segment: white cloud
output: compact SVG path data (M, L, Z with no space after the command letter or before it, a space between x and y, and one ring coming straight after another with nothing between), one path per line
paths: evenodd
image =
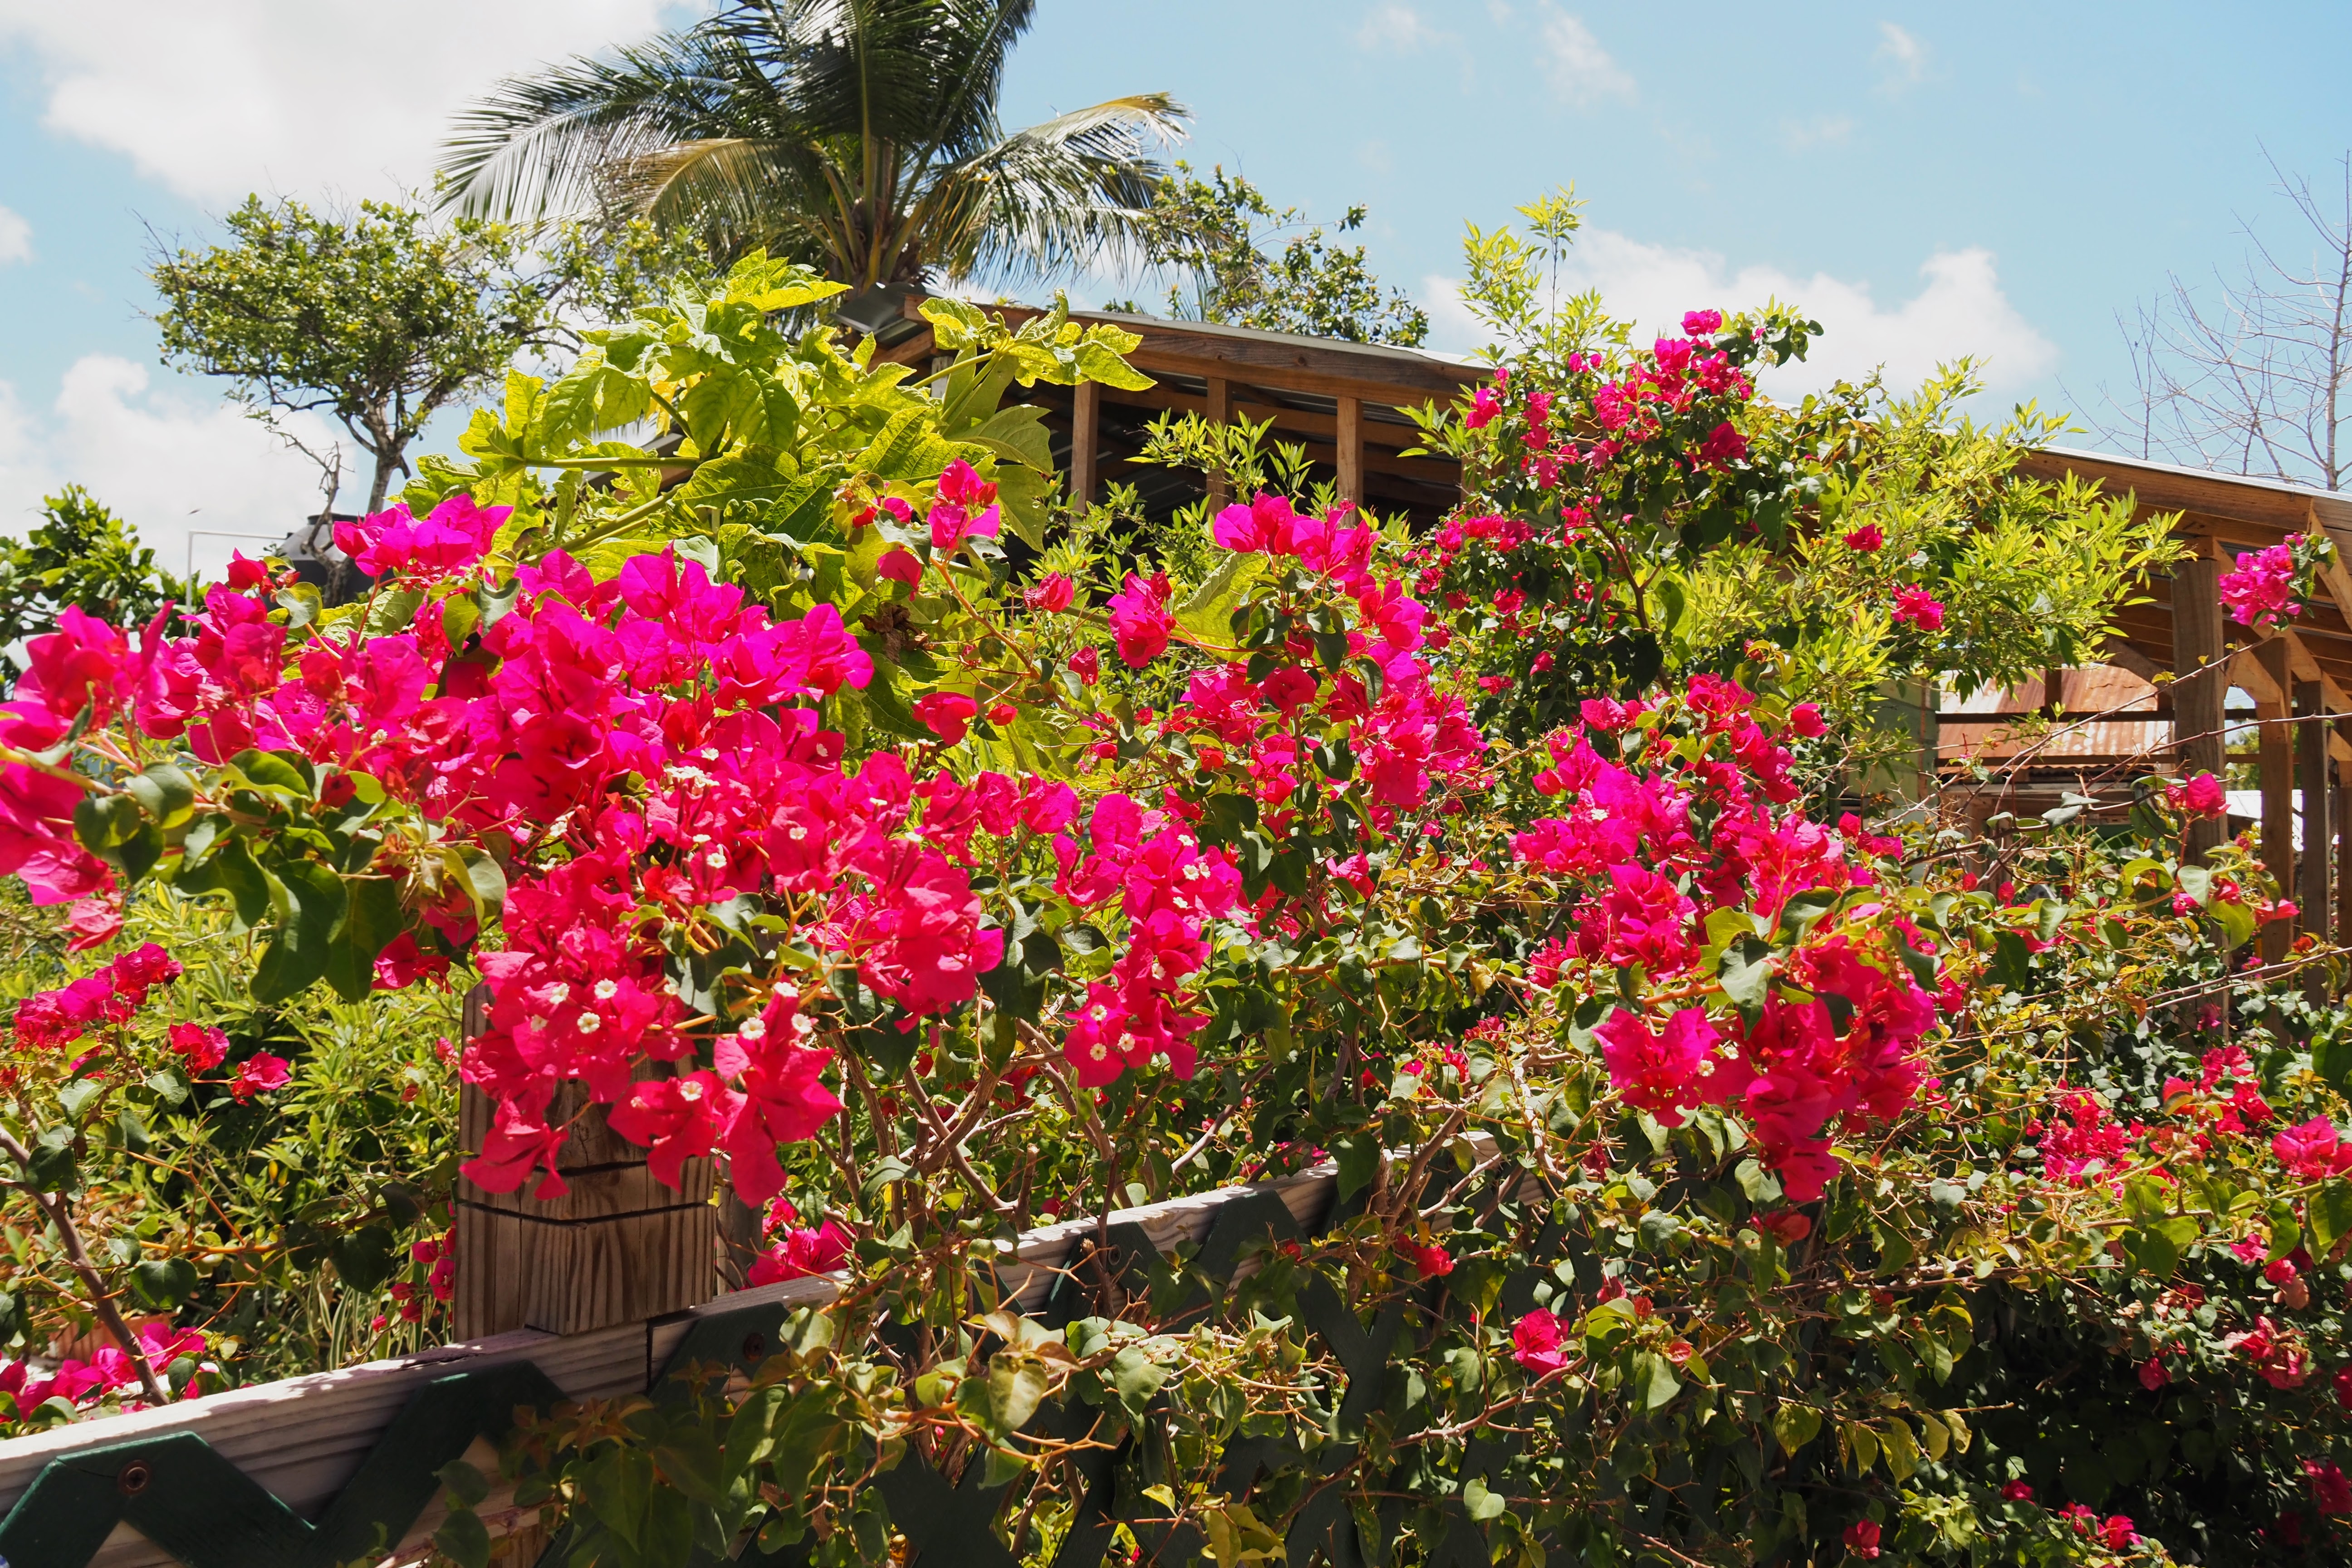
M20 536L45 496L76 481L131 523L168 571L186 570L192 542L196 568L216 574L235 548L254 555L318 510L321 500L318 469L262 426L225 404L153 385L146 367L116 356L89 353L71 364L47 410L28 410L14 387L0 382L0 533ZM302 416L294 426L316 450L331 447L334 437L324 421ZM198 533L268 535L260 538L195 537Z
M1559 96L1570 103L1583 108L1611 98L1630 100L1637 93L1634 79L1622 69L1580 18L1547 5L1540 30L1541 63L1546 75Z
M1637 322L1636 338L1676 332L1684 310L1713 307L1729 312L1778 299L1823 324L1804 362L1769 372L1762 384L1775 396L1795 396L1841 379L1860 379L1883 365L1891 390L1912 390L1941 363L1971 354L1982 361L1987 383L1994 389L2021 385L2048 374L2055 365L2058 349L2016 310L2001 290L1992 253L1981 247L1936 252L1920 268L1921 289L1899 304L1881 305L1867 285L1818 272L1805 279L1757 264L1733 269L1721 254L1651 245L1606 230L1585 229L1561 268L1562 289L1597 288L1612 315ZM1486 341L1451 279L1425 279L1423 299L1432 313L1433 347L1456 353L1473 350Z
M1873 58L1883 67L1878 90L1892 97L1924 79L1928 52L1926 45L1910 32L1892 22L1880 23L1881 42Z
M1853 128L1853 121L1849 117L1822 115L1805 121L1787 120L1782 122L1782 142L1790 152L1803 152L1816 147L1842 143L1849 138Z
M1399 0L1386 0L1369 14L1356 34L1359 47L1412 53L1450 41L1452 36L1432 26L1411 6Z
M31 225L20 215L4 206L0 206L0 265L29 261L34 258Z
M52 130L129 156L140 173L197 202L222 205L250 191L374 195L428 182L450 114L501 79L547 61L647 36L660 22L664 0L406 0L395 5L371 0L125 0L110 5L58 5L55 0L0 0L0 37L37 57L47 90L45 122Z

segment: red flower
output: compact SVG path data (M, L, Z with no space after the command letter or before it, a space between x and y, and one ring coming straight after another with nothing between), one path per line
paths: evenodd
M2101 1533L2104 1543L2109 1550L2120 1552L2127 1548L2139 1539L2133 1529L2133 1521L2126 1516L2116 1515L2107 1517L2102 1527Z
M1843 537L1843 542L1857 552L1869 553L1883 548L1885 542L1883 531L1874 524L1865 523L1847 532Z
M957 692L931 692L918 700L913 706L913 716L936 734L943 743L952 745L961 742L967 735L969 721L978 713L978 704L970 697Z
M2000 1495L2005 1500L2014 1501L2032 1501L2035 1494L2032 1486L2022 1480L2013 1480L2001 1487Z
M204 1072L218 1065L226 1057L228 1043L226 1035L219 1028L191 1023L176 1023L168 1027L167 1037L171 1047L181 1056L191 1072Z
M2169 1383L2169 1373L2158 1357L2151 1356L2139 1366L2137 1375L2144 1388L2151 1392L2160 1389Z
M285 1086L289 1077L289 1063L285 1059L263 1051L241 1062L229 1088L233 1097L239 1101L249 1100L255 1094L273 1091Z
M1426 1280L1449 1275L1455 1265L1450 1255L1442 1246L1407 1241L1402 1245L1401 1250L1412 1263L1420 1279Z
M1892 615L1894 619L1909 623L1923 632L1935 632L1942 627L1946 607L1924 590L1915 585L1906 585L1896 590Z
M1540 1377L1564 1369L1568 1360L1562 1345L1563 1331L1559 1319L1549 1310L1537 1309L1524 1315L1513 1328L1514 1358L1519 1365Z
M2338 1465L2331 1461L2324 1464L2305 1459L2302 1464L2317 1511L2324 1516L2352 1514L2352 1484Z
M1843 1533L1843 1542L1851 1554L1861 1559L1875 1559L1881 1555L1880 1542L1882 1534L1881 1526L1874 1521L1861 1520L1850 1525Z
M1073 601L1075 589L1072 580L1064 574L1052 574L1023 591L1024 603L1032 610L1046 613L1055 613L1066 609Z

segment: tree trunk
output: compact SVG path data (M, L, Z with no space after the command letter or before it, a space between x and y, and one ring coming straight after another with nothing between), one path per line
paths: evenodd
M363 515L372 515L383 510L394 471L400 466L401 454L395 449L388 451L380 450L376 453L368 502L363 510Z

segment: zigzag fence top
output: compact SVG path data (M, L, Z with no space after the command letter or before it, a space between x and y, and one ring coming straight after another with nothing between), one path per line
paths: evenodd
M757 1361L790 1310L836 1294L822 1276L740 1291L686 1313L565 1337L529 1331L58 1428L0 1444L0 1568L337 1568L355 1563L416 1562L444 1515L436 1471L461 1456L486 1465L515 1407L659 1391L670 1366ZM1230 1275L1249 1242L1314 1229L1327 1217L1336 1177L1328 1164L1280 1182L1224 1189L1113 1214L1110 1238L1123 1255L1193 1241L1210 1275ZM895 1521L931 1568L1014 1568L987 1528L997 1500L975 1474L955 1486L910 1457L881 1480ZM1090 1218L1029 1232L997 1267L1008 1300L1026 1313L1047 1308L1063 1269L1097 1228ZM1375 1396L1387 1334L1366 1333L1334 1292L1308 1314L1350 1373L1351 1395ZM1060 1551L1055 1568L1096 1568L1112 1531L1106 1455L1080 1521ZM1346 1523L1319 1515L1297 1521L1307 1548ZM494 1521L501 1502L495 1495L479 1511ZM1335 1561L1355 1555L1332 1541ZM543 1561L561 1561L561 1538Z

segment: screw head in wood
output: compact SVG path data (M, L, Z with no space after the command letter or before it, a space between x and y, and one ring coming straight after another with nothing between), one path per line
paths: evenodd
M145 1490L152 1479L152 1467L146 1459L132 1459L119 1472L117 1479L118 1489L126 1497L135 1497Z

